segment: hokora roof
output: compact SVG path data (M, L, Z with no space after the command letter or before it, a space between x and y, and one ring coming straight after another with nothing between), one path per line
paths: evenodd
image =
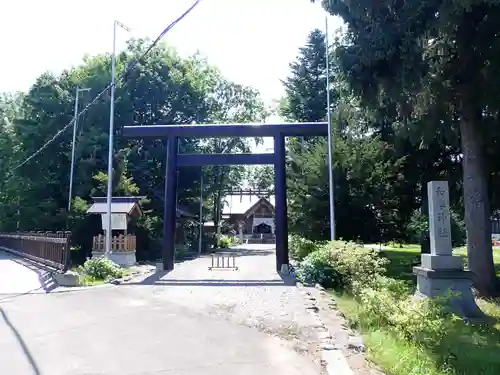
M273 196L268 197L256 195L229 195L224 198L224 205L222 213L223 215L238 214L244 214L258 202L262 198L266 199L275 207L275 197Z
M131 214L136 207L141 214L142 212L138 203L138 202L145 197L132 197L112 197L111 204L111 212L119 214ZM107 197L93 197L94 202L91 207L87 211L87 213L96 214L102 214L107 213Z

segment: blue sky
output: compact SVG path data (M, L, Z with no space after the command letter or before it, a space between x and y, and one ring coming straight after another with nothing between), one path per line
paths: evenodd
M0 91L26 91L39 74L47 70L57 72L80 63L84 55L111 51L113 19L117 19L132 29L134 37L155 37L171 22L192 4L192 0L88 0L84 2L71 2L60 0L17 0L7 2L0 13L0 31L3 55L0 61ZM198 51L208 57L209 61L219 67L225 76L239 83L250 85L259 90L266 102L279 98L284 91L280 82L288 73L288 64L297 56L298 50L305 42L308 34L314 28L324 28L325 13L319 4L311 4L309 0L202 0L200 5L165 37L166 41L177 48L181 55L188 55ZM118 49L122 48L129 35L121 29L118 34ZM329 26L331 31L340 26L340 22L332 17Z

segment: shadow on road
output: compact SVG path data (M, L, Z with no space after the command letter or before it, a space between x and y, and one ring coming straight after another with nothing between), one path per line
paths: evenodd
M0 313L5 323L9 328L17 340L31 367L34 375L42 375L31 353L19 332L12 323L5 312L1 307L0 309Z
M166 280L157 280L153 285L162 286L199 286L232 287L247 287L251 286L255 287L262 286L274 286L295 285L293 284L289 284L281 280L225 280L221 279L221 280L204 279L200 280L182 280L168 279ZM148 285L141 282L136 284L143 285Z
M223 286L232 287L238 287L251 286L255 287L260 286L294 286L296 283L296 278L291 275L280 275L280 280L260 280L230 279L164 279L168 272L163 271L154 273L144 279L144 280L136 282L129 282L121 285L146 285L169 286L212 286L219 287ZM237 271L227 270L220 271L213 271L216 272L221 272L225 273L235 272Z
M238 257L253 256L265 256L273 254L275 254L275 250L271 249L257 249L237 248L228 248L224 249L219 249L212 254L228 254L232 256Z

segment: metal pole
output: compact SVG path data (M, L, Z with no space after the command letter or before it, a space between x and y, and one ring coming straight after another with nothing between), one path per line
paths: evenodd
M334 191L333 168L332 162L333 154L333 141L331 116L330 99L330 88L329 65L329 49L328 26L328 17L325 17L325 42L326 46L325 50L326 56L326 81L327 111L328 133L328 163L329 177L330 217L330 238L332 241L335 240L335 208Z
M110 112L109 129L108 162L108 174L107 197L107 218L106 241L105 258L109 258L111 251L112 228L111 225L111 212L112 190L113 155L113 146L114 124L114 108L115 86L115 81L116 59L115 53L116 47L116 30L117 22L114 20L113 27L113 44L112 51L111 74Z
M77 125L78 105L79 89L77 85L75 94L74 117L73 129L72 148L72 156L71 161L70 178L69 189L68 208L68 212L71 212L72 196L73 181L74 167L75 149L76 135Z
M200 194L199 215L199 232L198 255L201 255L202 249L202 245L203 225L203 167L201 167L200 188Z
M82 91L88 91L91 89L80 89L77 85L76 90L75 96L74 117L73 131L72 148L71 168L70 173L69 193L68 204L68 212L71 212L72 202L73 183L74 173L75 158L76 142L76 136L78 117L78 107L79 93Z

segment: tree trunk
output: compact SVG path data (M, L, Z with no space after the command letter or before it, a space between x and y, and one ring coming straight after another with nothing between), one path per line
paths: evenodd
M465 219L467 234L467 249L469 269L475 274L474 285L478 292L484 296L493 296L496 291L496 278L493 260L493 254L491 236L491 226L487 176L485 165L485 158L483 146L481 123L481 109L476 109L464 95L461 101L461 109L460 128L463 159L463 181L465 212Z

